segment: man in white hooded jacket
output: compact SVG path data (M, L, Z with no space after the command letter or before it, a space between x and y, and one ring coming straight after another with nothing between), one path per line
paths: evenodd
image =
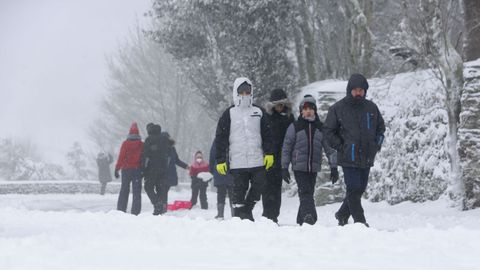
M243 219L248 219L254 222L252 210L256 202L259 201L266 181L266 171L272 167L274 162L271 130L268 121L267 117L263 109L253 104L253 89L251 81L248 78L242 77L234 80L233 93L234 105L228 108L222 115L218 123L216 133L216 158L217 164L216 168L219 173L224 175L228 172L232 174L234 181L232 204L234 209L234 216Z

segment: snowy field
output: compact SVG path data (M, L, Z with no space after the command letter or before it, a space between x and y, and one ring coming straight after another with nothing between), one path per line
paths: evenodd
M104 196L89 194L0 195L0 269L180 269L395 269L407 270L420 269L480 269L480 210L463 212L447 207L448 203L442 200L420 204L404 203L394 206L383 203L364 202L367 219L372 227L367 229L362 225L337 226L333 215L339 204L318 207L319 220L316 225L299 227L294 224L298 202L297 198L284 198L280 220L280 227L261 217L261 204L254 211L255 223L230 218L228 209L226 221L215 220L215 193L208 193L210 210L193 209L170 212L163 216L151 216L152 208L144 195L142 215L136 216L115 211L116 195L111 194ZM170 193L170 200L189 198L189 190Z

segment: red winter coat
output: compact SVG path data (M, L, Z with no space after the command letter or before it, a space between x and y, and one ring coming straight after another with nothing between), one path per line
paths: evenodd
M191 164L189 174L190 176L194 176L196 177L199 173L204 172L209 172L209 164L205 161L203 161L199 163L195 161Z
M139 134L138 128L136 123L133 123L130 129L128 137L122 144L116 165L114 170L127 169L137 169L141 167L141 158L143 150L143 143Z

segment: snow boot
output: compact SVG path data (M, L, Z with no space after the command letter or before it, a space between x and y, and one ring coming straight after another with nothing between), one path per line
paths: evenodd
M315 224L315 220L313 216L310 214L308 214L304 216L303 222L309 224L309 225L313 225Z
M348 224L348 219L349 219L348 217L344 217L340 216L340 215L337 211L335 214L335 218L337 219L338 223L339 226L343 226Z
M163 207L161 203L159 202L158 202L154 204L154 208L153 215L158 215L162 214Z
M215 219L224 219L224 210L225 204L217 204L217 208L218 212L217 216L215 216Z

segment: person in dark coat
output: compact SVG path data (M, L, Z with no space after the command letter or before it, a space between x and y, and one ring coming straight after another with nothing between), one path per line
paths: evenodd
M325 127L325 134L331 146L338 151L338 163L343 169L346 188L346 196L340 208L335 214L338 224L342 226L348 224L348 220L351 214L355 222L359 222L364 224L368 227L361 203L361 198L366 188L370 169L374 164L374 160L377 153L380 149L383 142L385 129L384 121L380 112L376 104L366 98L367 91L369 86L365 77L360 74L352 74L348 82L346 97L332 105L328 112Z
M217 172L215 168L217 164L215 160L216 154L215 140L214 140L211 147L209 159L209 166L210 170L213 174L214 185L217 189L217 215L214 217L217 219L224 219L224 212L226 197L228 195L230 207L232 210L232 205L231 201L233 192L233 179L230 174L222 175Z
M98 170L98 178L101 184L100 195L104 195L106 190L106 187L107 183L112 181L112 177L111 174L110 165L113 161L113 157L109 152L107 155L104 151L98 153L96 161L97 162Z
M297 120L288 127L284 140L282 152L282 177L286 182L290 182L290 175L288 169L290 163L291 163L298 189L300 204L297 216L297 224L302 225L306 223L311 225L315 224L317 220L317 216L314 199L314 195L317 173L321 170L322 152L325 151L330 165L332 177L338 177L336 152L328 146L327 142L322 132L322 124L317 114L316 100L311 96L305 96L299 105L300 115Z
M168 140L170 144L170 151L168 156L167 175L167 202L168 200L168 193L169 189L173 186L177 186L178 184L178 176L176 168L176 166L178 166L184 169L189 170L190 170L190 166L186 163L181 160L180 159L177 153L175 146L175 142L170 136L167 132L162 132L162 135L169 139Z
M262 195L263 211L263 216L277 223L280 212L282 183L281 164L281 155L284 138L289 125L295 121L292 112L292 104L288 99L286 93L281 89L273 89L270 99L265 106L267 114L269 118L273 142L274 159L275 161L273 168L267 171L267 181Z
M200 201L201 209L208 209L208 204L206 191L209 184L202 179L198 177L198 174L202 172L209 172L209 165L203 158L203 154L201 151L197 151L194 156L194 162L190 165L190 169L189 173L191 177L192 183L191 181L192 195L191 199L192 207L196 205L198 197L200 197Z
M157 124L149 123L147 126L147 130L148 136L145 141L143 154L142 157L142 166L145 179L145 184L144 188L154 208L153 215L157 215L165 213L167 210L167 194L168 190L167 173L168 159L170 152L171 145L167 138L161 134L161 127Z
M141 158L143 150L143 143L139 134L137 123L133 122L131 126L127 139L122 143L121 147L115 168L115 176L118 180L121 171L122 182L117 204L117 210L126 212L130 190L130 185L132 185L132 191L133 195L131 213L137 216L141 211L141 195L142 181Z

